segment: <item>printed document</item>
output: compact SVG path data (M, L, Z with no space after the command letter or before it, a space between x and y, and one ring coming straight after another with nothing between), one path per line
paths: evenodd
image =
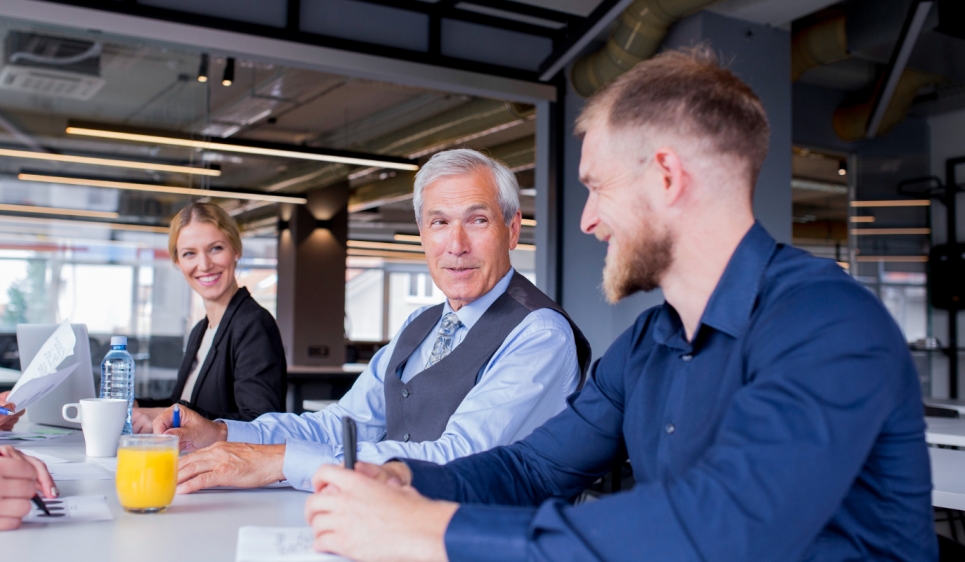
M310 527L270 527L244 526L239 529L236 558L235 562L349 562L346 558L335 555L315 552L312 545L314 538Z

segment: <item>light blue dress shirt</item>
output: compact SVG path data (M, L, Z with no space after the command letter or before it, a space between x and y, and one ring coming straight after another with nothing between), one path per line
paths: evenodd
M251 422L220 420L228 425L228 441L261 444L286 444L283 474L295 488L311 490L311 478L320 465L343 462L341 418L345 415L352 417L358 425L358 459L378 464L399 457L443 463L471 454L518 441L565 408L565 399L575 391L579 380L579 371L572 329L564 317L553 310L543 309L532 312L510 333L481 372L477 383L451 417L442 436L436 441L416 443L412 442L382 441L386 434L384 375L400 334L408 324L428 307L423 307L411 315L393 340L376 354L350 390L339 402L321 411L302 414L278 413L265 414ZM455 331L453 349L461 344L470 330L495 300L506 291L514 271L510 270L490 292L454 312L463 324ZM429 359L442 317L452 310L447 301L442 315L431 332L415 351L403 370L402 381L407 382L423 370Z

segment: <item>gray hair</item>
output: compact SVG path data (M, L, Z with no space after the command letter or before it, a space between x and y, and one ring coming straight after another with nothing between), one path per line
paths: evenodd
M464 148L440 152L434 155L421 168L414 179L414 197L413 201L416 220L421 227L423 199L423 190L433 182L446 177L468 175L481 168L489 170L498 189L498 200L506 225L510 224L520 208L519 197L519 187L514 173L500 162L478 151Z

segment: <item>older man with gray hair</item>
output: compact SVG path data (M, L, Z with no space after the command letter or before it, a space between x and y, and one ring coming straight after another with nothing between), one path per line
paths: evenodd
M311 490L311 478L320 465L341 463L343 459L342 418L349 415L358 425L358 458L377 464L400 456L442 463L521 439L564 408L566 398L578 388L590 360L590 347L577 327L560 307L511 267L509 253L518 243L521 221L517 182L513 173L502 164L474 150L460 149L437 153L421 168L414 181L414 209L431 277L448 299L443 303L413 312L394 339L377 353L348 393L337 403L319 412L302 414L266 414L249 423L226 420L209 421L181 407L181 429L172 429L170 409L154 421L154 432L178 434L183 448L198 451L180 459L178 493L186 493L218 485L257 487L285 479L297 488Z

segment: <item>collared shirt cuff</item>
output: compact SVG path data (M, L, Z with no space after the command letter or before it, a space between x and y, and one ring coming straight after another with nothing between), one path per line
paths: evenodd
M227 442L238 442L256 444L262 444L261 435L251 422L244 422L233 420L217 419L216 422L224 423L227 427Z
M330 445L306 441L292 438L287 438L286 443L283 473L290 484L297 489L307 491L312 491L311 479L321 465L334 463L334 451Z
M536 512L534 508L523 508L474 504L460 506L449 523L444 538L447 555L450 560L469 560L481 562L525 562L529 527Z

